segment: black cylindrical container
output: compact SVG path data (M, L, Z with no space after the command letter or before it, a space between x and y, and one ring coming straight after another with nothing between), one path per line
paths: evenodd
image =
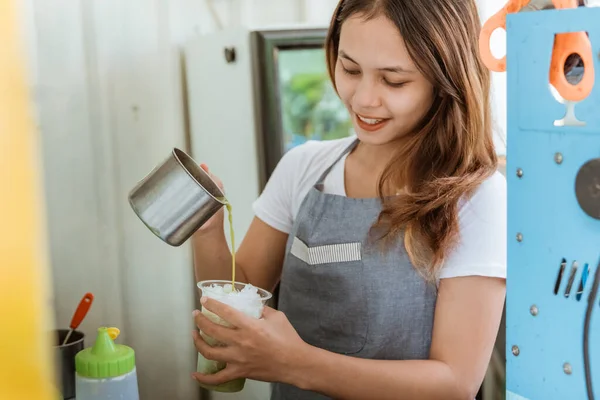
M71 335L68 342L64 346L62 344L69 331L68 329L60 329L55 331L54 355L55 359L56 373L59 380L59 388L65 400L76 398L75 387L75 357L78 352L84 349L84 334L79 331L74 331Z

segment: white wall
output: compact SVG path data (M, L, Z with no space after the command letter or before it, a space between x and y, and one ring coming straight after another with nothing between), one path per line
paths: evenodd
M51 260L53 271L57 326L66 327L76 304L84 292L91 291L96 297L90 313L82 325L91 346L97 326L114 325L122 330L121 342L131 345L136 351L142 399L197 398L197 389L188 377L194 365L194 352L189 336L192 326L189 312L193 306L193 286L188 248L172 249L156 241L135 218L128 206L126 198L128 189L163 157L170 147L184 144L178 60L175 45L183 38L193 22L182 17L196 14L199 24L204 12L190 13L193 2L173 1L58 1L31 0L32 18L33 89L42 135Z
M89 290L97 297L81 328L88 336L87 345L91 345L97 327L105 325L117 326L123 331L119 341L136 349L141 397L145 400L198 399L198 389L189 376L195 368L196 355L191 339L195 289L189 245L174 249L156 239L137 219L127 204L128 190L175 146L186 148L187 138L180 56L181 46L192 37L218 29L203 0L24 0L23 19L29 42L31 89L43 141L43 162L57 326L67 327L75 307L83 294ZM302 22L327 23L335 0L214 0L215 6L224 27ZM244 398L266 398L263 385Z

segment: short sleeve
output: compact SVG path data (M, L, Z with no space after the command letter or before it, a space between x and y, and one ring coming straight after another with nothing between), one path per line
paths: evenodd
M295 194L295 189L299 175L301 155L299 146L290 150L284 154L271 175L263 191L257 200L253 204L253 210L256 217L275 229L285 233L290 233L293 225L293 201Z
M475 275L491 277L506 278L507 262L507 201L506 178L498 172L483 182L474 195L463 204L459 212L460 239L457 246L448 257L440 272L440 279Z

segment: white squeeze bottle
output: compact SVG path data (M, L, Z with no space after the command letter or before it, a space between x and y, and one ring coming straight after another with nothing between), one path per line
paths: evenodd
M76 380L76 400L139 400L139 396L135 360L135 354L133 349L125 345L115 344L114 340L120 333L118 329L102 327L98 329L98 334L94 345L79 352L75 357Z

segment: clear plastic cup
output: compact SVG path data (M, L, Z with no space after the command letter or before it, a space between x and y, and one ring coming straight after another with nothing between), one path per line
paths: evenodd
M250 317L258 319L261 318L265 303L272 297L271 293L263 289L247 284L239 282L235 282L235 286L236 292L232 292L232 285L231 281L219 280L200 281L197 285L201 292L201 296L214 299L230 306ZM215 386L200 384L204 389L220 392L231 393L243 390L246 380L244 377ZM202 354L198 353L197 372L204 374L213 374L225 368L226 364L221 362L207 360ZM225 326L231 326L228 322L203 307L201 313L215 323ZM200 331L201 338L211 346L218 346L223 344L213 338ZM253 296L246 294L248 290L258 293Z

